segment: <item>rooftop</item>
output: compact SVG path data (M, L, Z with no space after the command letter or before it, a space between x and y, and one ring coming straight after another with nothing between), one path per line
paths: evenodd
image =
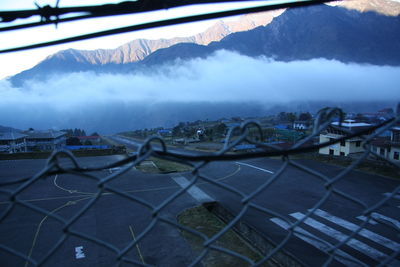
M15 140L26 137L27 135L16 132L0 132L0 140Z
M343 127L349 128L358 127L367 127L372 126L371 124L362 122L357 122L354 120L344 120L341 124L340 126ZM333 122L332 125L337 126L339 126L340 122Z
M66 133L64 132L57 131L53 130L49 130L39 131L36 130L32 131L25 131L24 134L26 134L28 139L42 139L44 138L49 139L53 139L66 135Z

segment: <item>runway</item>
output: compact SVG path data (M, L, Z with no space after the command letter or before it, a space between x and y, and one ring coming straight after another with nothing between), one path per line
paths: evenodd
M178 229L167 224L158 221L138 244L130 246L154 221L153 210L165 201L168 197L181 189L169 176L154 174L146 174L133 169L106 184L108 189L98 188L98 180L69 174L55 175L37 181L17 196L18 202L40 208L42 212L17 204L12 205L7 195L1 193L0 208L2 215L10 206L12 210L0 224L0 244L20 252L38 262L47 257L47 253L56 248L54 253L45 261L45 266L112 266L128 246L130 250L123 255L128 261L160 266L171 266L175 264L188 265L193 259L190 248L183 239ZM45 160L25 160L20 162L0 162L0 171L2 180L18 179L22 168L24 176L31 170L33 175L44 166ZM161 210L158 215L173 220L178 213L187 207L198 205L190 196L182 195ZM32 266L28 261L0 249L0 262L6 266ZM78 158L84 166L92 166L111 162L119 159L114 157ZM93 174L100 179L120 169L107 170ZM1 170L10 168L10 164L14 164L15 175ZM19 186L12 185L6 189L13 191ZM64 221L62 223L50 215L56 215ZM112 187L123 193L112 192ZM68 230L67 235L63 232L67 225ZM63 243L57 248L57 242ZM147 202L148 206L142 204ZM127 198L124 194L132 198Z
M289 253L302 265L319 266L329 258L325 251L343 240L366 219L362 217L363 205L370 206L377 203L399 186L400 181L353 171L332 186L339 191L329 193L326 181L299 168L294 164L290 165L276 178L283 164L282 160L259 158L253 160L213 162L200 169L199 174L194 176L190 173L150 174L131 169L102 185L98 182L125 168L108 169L92 173L95 178L67 174L53 175L36 181L17 195L17 205L4 191L0 195L0 210L2 214L12 207L0 224L0 244L16 250L38 262L46 258L45 266L109 266L115 264L121 256L126 260L122 266L132 266L127 262L160 266L187 266L194 260L195 255L177 227L159 220L160 216L174 222L176 217L184 209L198 205L202 202L216 201L235 214L243 213L241 220L256 228L261 234L278 245L287 237L288 222L293 222L304 217L322 198L326 200L313 215L296 228L296 232L282 248ZM386 224L397 226L400 220L399 211L400 199L394 198L374 213L376 220L368 222L365 228L348 243L337 250L332 264L354 266L354 261L358 264L375 265L386 257L400 250L399 230ZM37 173L45 166L46 160L0 161L0 180L8 181ZM330 178L338 174L342 168L310 161L296 161ZM0 261L7 266L33 266L29 261L0 249ZM118 160L117 156L78 158L82 166L98 166ZM22 185L18 184L1 188L12 192ZM337 193L349 194L360 202L355 202ZM263 211L247 206L248 203L263 207ZM190 189L184 190L191 182L195 183Z

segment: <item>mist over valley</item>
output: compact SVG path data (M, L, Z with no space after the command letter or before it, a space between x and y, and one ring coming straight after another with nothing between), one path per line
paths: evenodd
M101 74L93 72L80 72L54 76L45 81L32 81L25 83L23 87L14 87L7 81L0 82L1 112L1 124L21 129L34 128L54 128L58 129L79 127L104 133L112 133L132 129L159 127L170 127L182 121L209 120L235 116L246 117L259 116L286 111L296 112L305 111L315 112L325 106L339 106L356 111L371 111L389 106L393 107L399 99L400 67L348 64L332 60L318 59L304 61L282 62L263 57L254 58L227 51L220 51L204 59L178 60L172 64L160 66L155 72L136 74Z
M271 14L243 17L236 23L226 24L220 23L205 33L188 38L165 40L136 40L113 50L101 50L85 51L70 49L51 55L34 67L0 82L0 125L22 129L34 128L43 129L83 128L91 132L112 133L134 129L158 127L171 127L182 121L209 120L235 116L246 117L258 117L283 111L296 112L315 111L326 106L340 106L348 112L375 111L380 108L394 107L400 99L400 36L400 25L397 11L400 4L393 2L392 14L385 9L370 11L372 6L365 1L360 1L361 5L344 8L323 5L319 6L275 12ZM367 7L367 12L359 12Z

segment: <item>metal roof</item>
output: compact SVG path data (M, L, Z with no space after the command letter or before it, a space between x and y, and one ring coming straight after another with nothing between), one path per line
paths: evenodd
M66 135L66 133L64 132L52 130L40 131L36 131L27 131L23 133L27 134L27 139L45 139L43 138L49 139L53 139Z
M371 124L367 123L359 122L355 122L351 120L345 120L340 126L343 127L349 128L358 127L367 127L372 126ZM339 127L339 122L334 122L331 124Z
M27 135L16 132L0 132L0 140L15 140L23 138L27 136Z

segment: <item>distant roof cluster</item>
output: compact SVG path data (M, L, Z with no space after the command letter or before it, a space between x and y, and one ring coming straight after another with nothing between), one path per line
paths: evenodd
M354 120L345 120L340 124L340 122L333 122L332 125L337 126L339 126L339 123L341 127L351 128L356 127L367 127L372 126L371 124L362 122L357 122Z
M15 140L23 138L34 139L52 139L60 137L65 135L66 133L64 132L52 130L45 130L41 131L33 130L29 130L31 131L18 132L14 131L10 131L0 132L0 140Z
M66 133L64 132L52 130L45 130L41 131L35 130L29 130L31 131L26 131L22 132L27 135L29 139L36 139L53 138L57 138L61 136L66 135Z
M27 135L16 132L0 132L0 140L15 140L23 138L27 136Z

